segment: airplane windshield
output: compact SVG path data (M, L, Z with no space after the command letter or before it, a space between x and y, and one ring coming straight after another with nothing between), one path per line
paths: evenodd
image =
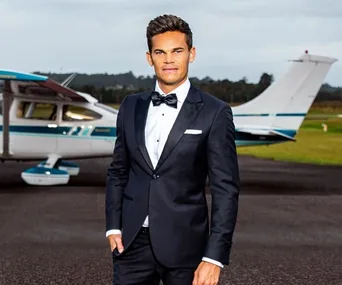
M96 106L101 108L114 114L118 114L118 110L117 110L113 108L111 108L111 107L101 103L95 103Z
M63 113L62 117L63 121L90 121L98 119L100 119L102 116L94 111L80 106L67 105L63 105Z

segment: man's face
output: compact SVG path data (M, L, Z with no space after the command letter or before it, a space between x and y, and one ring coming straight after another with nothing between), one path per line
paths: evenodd
M194 46L190 51L186 42L186 35L177 31L172 31L157 35L152 38L152 48L151 53L147 52L147 59L150 65L154 67L156 76L160 82L165 85L176 87L182 83L186 79L188 72L188 67L189 63L193 62L195 58L195 50Z

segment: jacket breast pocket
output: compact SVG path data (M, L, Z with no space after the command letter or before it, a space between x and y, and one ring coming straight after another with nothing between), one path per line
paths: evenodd
M185 142L198 142L202 140L203 138L203 134L184 134L182 138L182 141Z

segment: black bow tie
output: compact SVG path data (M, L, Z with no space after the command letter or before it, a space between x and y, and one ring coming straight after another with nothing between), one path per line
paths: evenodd
M177 108L177 97L175 93L169 94L165 96L160 95L160 93L156 91L153 91L151 96L152 100L154 106L158 106L163 103L164 103L171 107L176 108Z

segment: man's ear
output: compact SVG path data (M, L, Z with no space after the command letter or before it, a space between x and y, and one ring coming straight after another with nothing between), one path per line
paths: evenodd
M146 52L146 58L148 62L151 67L153 66L153 60L151 55L150 52Z
M193 47L190 49L189 62L191 63L195 60L196 56L196 49L197 48Z

